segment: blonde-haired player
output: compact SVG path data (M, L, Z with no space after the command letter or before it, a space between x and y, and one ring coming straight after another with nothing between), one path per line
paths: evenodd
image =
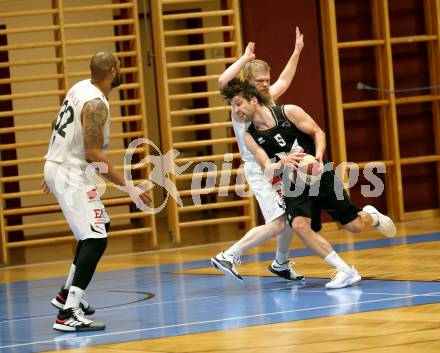
M241 157L245 162L244 169L247 180L258 202L265 221L265 224L252 229L241 239L230 248L211 259L213 265L221 270L234 274L237 278L241 278L234 266L226 270L221 266L225 261L235 264L240 262L240 255L249 249L258 245L273 237L278 236L278 245L275 259L269 267L270 271L279 276L289 280L301 280L305 277L296 273L289 260L289 253L292 236L292 230L286 226L284 214L284 204L281 193L281 181L273 185L263 178L263 173L252 155L245 146L244 137L249 124L239 122L233 110L231 115L234 132L236 136ZM300 55L304 45L303 35L297 26L295 48L288 62L276 82L271 86L270 81L270 66L262 60L255 59L255 42L250 42L247 46L243 55L221 74L218 81L220 90L226 87L229 81L235 78L241 73L243 78L255 86L264 98L266 105L271 106L290 86L296 71Z

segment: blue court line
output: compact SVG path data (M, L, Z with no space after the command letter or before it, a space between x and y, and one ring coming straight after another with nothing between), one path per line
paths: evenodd
M189 305L170 302L158 304L153 313L162 313L163 319L151 318L151 309L128 307L122 312L99 312L99 318L112 323L105 332L99 333L57 334L50 331L52 320L46 319L25 325L15 326L17 330L21 326L35 333L29 336L24 332L18 341L9 343L2 341L0 348L0 352L12 352L16 353L33 352L52 349L62 349L80 347L86 341L88 345L95 345L204 332L260 325L361 312L440 302L440 283L389 283L389 281L367 281L358 287L346 288L340 291L307 290L314 287L305 285L298 290L295 285L287 284L273 283L274 278L250 278L246 287L262 288L263 290L229 292L227 277L215 279L210 276L204 279L197 276L189 276L204 287L212 290L221 289L221 293L215 298L202 298ZM378 292L372 298L368 289L386 288L390 291L395 291L396 295L392 297L377 298ZM323 285L323 281L311 280L313 285L318 284ZM191 296L192 289L188 287L186 295ZM263 289L272 288L271 293ZM197 286L197 282L189 287Z
M436 293L429 293L418 295L409 295L400 297L354 302L348 302L343 304L322 306L310 308L296 309L284 311L272 312L264 313L260 314L243 316L227 318L223 319L209 320L197 322L190 322L179 324L170 325L148 328L125 331L99 334L90 334L85 337L89 338L93 338L111 336L135 333L158 330L186 327L197 325L202 325L232 321L250 319L259 318L267 316L283 315L293 313L329 309L339 307L373 303L404 299L434 295L439 295L440 292ZM30 346L31 345L49 343L53 343L53 340L46 340L48 341L43 341L28 343L23 343L6 346L0 346L0 349L16 347ZM58 342L82 339L82 337L69 337L67 338L58 338ZM204 330L200 332L206 332L212 330Z
M109 309L97 309L97 319L108 323L106 332L58 334L51 330L54 315L47 316L50 299L63 279L55 278L44 280L14 282L0 285L0 315L7 320L0 321L0 353L10 353L39 352L45 350L77 348L83 345L95 345L228 329L330 316L440 302L440 283L419 281L391 281L363 280L359 286L333 291L324 291L323 286L327 279L307 279L305 283L286 282L274 277L245 276L244 284L236 284L225 276L178 274L172 272L210 266L209 259L197 261L98 273L88 291L90 301L104 306L122 304L139 298L137 292L154 292L156 297L145 303ZM351 244L338 244L333 247L339 252L427 242L440 240L440 232L400 238L361 241ZM273 260L274 252L244 256L242 260L259 261ZM308 249L297 249L290 253L296 257L313 255ZM133 290L132 294L110 293L118 289ZM29 319L19 319L28 315Z
M207 267L212 267L209 259L194 261L170 264L148 266L125 270L120 270L96 273L93 282L102 281L113 280L121 278L126 278L127 274L142 268L142 276L148 277L157 275L164 272L175 272ZM402 237L390 238L385 238L349 243L338 244L332 245L335 251L340 252L362 250L395 246L399 245L412 244L436 241L440 241L440 232ZM53 278L41 280L25 281L18 281L7 283L0 283L0 293L8 291L21 290L23 284L27 290L30 283L39 284L43 286L50 286L54 285L59 286L64 280L63 276L60 283L60 278ZM240 256L243 262L251 262L268 261L273 260L275 252L265 252L260 254L244 255ZM289 256L294 258L311 256L315 254L308 248L293 249L289 252ZM213 253L212 256L217 255Z

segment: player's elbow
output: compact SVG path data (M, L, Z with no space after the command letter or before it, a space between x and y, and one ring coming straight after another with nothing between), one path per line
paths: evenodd
M221 77L219 77L218 82L218 88L219 90L223 90L227 85L228 84L228 80L225 79Z
M101 149L93 148L89 148L85 150L85 160L89 163L96 162L101 160L102 153Z
M318 129L316 133L315 134L316 137L320 139L324 139L325 141L326 136L325 132L321 129Z

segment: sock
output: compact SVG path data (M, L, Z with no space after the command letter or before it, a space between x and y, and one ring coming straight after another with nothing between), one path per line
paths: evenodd
M276 260L279 264L286 263L289 259L289 253L291 241L292 241L293 233L292 229L289 227L285 227L284 232L280 233L277 239L277 243Z
M275 260L280 264L281 264L285 263L289 261L289 252L285 253L279 252L281 251L277 250L276 255L276 256Z
M76 265L72 263L71 268L70 266L70 271L65 284L64 287L65 289L69 289L72 283L76 268Z
M330 254L325 257L324 261L326 262L338 270L349 270L351 269L339 256L335 251L332 251Z
M231 255L235 257L240 257L242 255L242 251L240 247L235 244L232 246L224 252L227 256L228 255L232 256Z
M372 226L375 227L379 225L379 221L378 216L376 213L369 213L372 218L373 222L372 220Z
M371 216L372 220L372 225L373 227L377 227L379 225L379 221L378 214L376 213L371 213L367 211L366 212L363 208L363 211L367 213Z
M81 299L84 293L84 290L78 287L74 286L70 286L68 297L65 304L64 309L72 308L76 309L79 308L80 302Z

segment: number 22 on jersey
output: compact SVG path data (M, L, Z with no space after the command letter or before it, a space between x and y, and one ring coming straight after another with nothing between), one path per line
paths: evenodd
M55 134L54 134L52 143L54 142L57 135L59 135L63 138L65 138L66 134L65 130L67 126L67 125L71 124L74 120L74 112L73 108L69 104L68 100L65 100L61 108L60 112L58 116L57 122L53 130L57 133Z

